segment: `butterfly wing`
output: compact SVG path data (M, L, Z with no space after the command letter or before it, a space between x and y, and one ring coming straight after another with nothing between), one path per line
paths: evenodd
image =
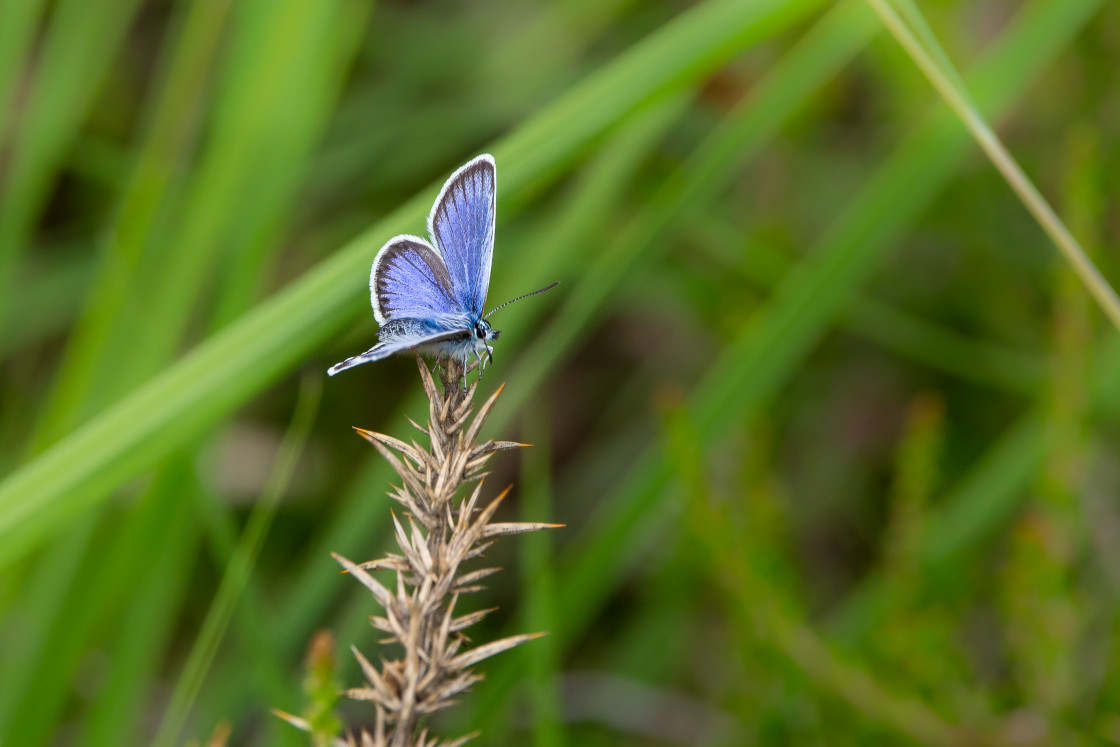
M462 310L476 319L482 315L488 290L494 241L496 209L496 167L492 156L485 154L477 157L460 168L447 180L428 217L428 228L434 243L447 268L455 300Z
M443 260L427 241L415 236L401 235L389 240L378 253L371 268L370 283L371 302L376 320L381 325L392 319L406 318L427 319L460 313L454 293L454 285Z
M388 342L382 342L365 352L347 359L331 367L328 371L328 375L333 376L340 372L365 363L379 361L396 353L430 344L455 339L460 339L467 333L463 330L453 330L455 331L440 332L426 335L404 336L399 336Z

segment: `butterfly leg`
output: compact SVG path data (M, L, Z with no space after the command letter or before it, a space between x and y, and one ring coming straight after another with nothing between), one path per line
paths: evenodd
M478 380L480 380L485 366L485 362L477 349L475 349L474 354L477 362L478 374Z

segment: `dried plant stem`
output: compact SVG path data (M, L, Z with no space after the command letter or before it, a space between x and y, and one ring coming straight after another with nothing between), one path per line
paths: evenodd
M372 592L385 614L371 618L373 626L388 635L382 642L400 647L403 655L394 659L381 658L379 668L354 648L366 681L366 686L345 691L348 697L376 704L376 725L373 735L363 731L360 742L352 738L345 744L382 747L425 747L463 744L470 736L443 743L429 736L422 723L423 717L454 704L456 697L482 678L471 669L480 661L541 634L519 635L469 648L463 630L483 619L491 610L455 614L460 596L484 588L478 583L500 569L488 567L464 573L463 564L482 555L496 537L556 526L536 523L497 523L492 520L508 489L483 508L479 507L485 464L494 453L524 446L516 442L476 440L501 391L501 387L474 414L473 405L477 382L463 388L460 384L467 372L454 361L440 361L441 392L422 360L417 360L430 405L428 427L412 424L429 438L429 448L358 428L358 433L376 447L402 479L389 495L404 507L404 518L393 515L399 553L359 565L336 555L338 562ZM380 582L370 571L389 570L396 573L395 591ZM461 487L474 484L466 495L458 497Z

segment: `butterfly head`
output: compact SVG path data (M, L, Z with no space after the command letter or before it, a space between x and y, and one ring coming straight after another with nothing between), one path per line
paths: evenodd
M474 337L481 341L492 341L498 339L501 331L493 329L489 323L484 319L480 319L474 326Z

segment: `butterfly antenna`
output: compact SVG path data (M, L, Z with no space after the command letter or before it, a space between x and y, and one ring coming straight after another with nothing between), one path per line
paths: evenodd
M541 294L554 288L559 285L559 280L543 288L523 295L508 301L492 309L489 313L485 315L484 320L499 310L511 304L529 297Z

